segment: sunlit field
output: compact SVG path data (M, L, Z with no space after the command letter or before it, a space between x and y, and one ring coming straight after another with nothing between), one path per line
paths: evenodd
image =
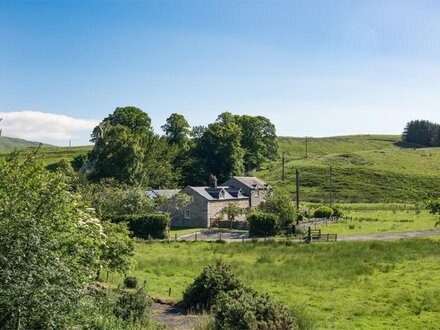
M438 286L440 279L439 263L440 259L440 241L429 239L410 239L395 241L347 242L306 244L294 243L287 244L269 242L265 243L245 243L225 244L201 242L153 243L138 242L136 255L137 265L131 275L137 276L141 283L146 280L147 289L152 296L171 300L176 302L180 300L185 289L206 265L213 263L218 259L223 259L232 265L232 269L243 282L257 290L270 293L277 300L283 302L293 309L303 309L316 321L316 328L350 329L363 328L436 329L440 321L440 290ZM110 282L117 287L123 279L110 273Z

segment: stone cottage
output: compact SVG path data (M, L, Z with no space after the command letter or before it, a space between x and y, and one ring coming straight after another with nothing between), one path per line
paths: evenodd
M218 187L217 180L214 176L211 176L209 186L199 187L186 186L180 193L185 193L192 197L192 203L171 219L171 225L175 227L192 227L209 228L215 221L224 219L226 217L222 211L229 203L234 203L244 211L235 220L245 220L247 209L256 207L270 195L272 191L271 187L257 178L253 177L234 177Z

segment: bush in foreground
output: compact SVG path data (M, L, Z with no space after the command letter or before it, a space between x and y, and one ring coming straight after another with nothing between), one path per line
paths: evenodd
M220 294L214 309L215 321L215 325L216 329L266 329L279 330L292 329L294 325L293 320L288 310L282 305L273 301L269 295L265 294L260 294L250 289L240 289L235 291L225 292Z
M219 261L213 266L207 266L203 271L196 279L193 284L189 286L184 295L184 302L188 308L197 308L201 305L208 308L212 314L213 318L200 327L202 329L247 329L258 330L263 329L284 330L298 328L298 325L302 324L302 316L295 320L289 310L282 305L272 300L269 295L261 294L251 289L244 286L233 274L230 270L230 267L221 261Z
M115 305L114 310L114 314L118 317L126 321L130 321L135 323L145 321L143 320L148 320L151 312L152 302L150 298L146 294L143 289L138 289L135 293L125 292L120 296Z
M231 271L230 266L221 261L217 261L216 265L211 265L204 268L202 272L186 290L183 297L183 300L186 306L196 308L199 306L206 309L214 305L219 293L231 291L241 288L243 286Z
M248 217L249 227L249 231L250 235L261 236L272 236L276 235L278 226L278 218L275 214L262 212L252 212Z

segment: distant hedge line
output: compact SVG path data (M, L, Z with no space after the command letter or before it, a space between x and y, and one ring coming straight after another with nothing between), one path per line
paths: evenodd
M134 237L145 238L150 237L156 239L162 239L167 238L168 234L168 228L170 219L168 214L158 213L154 213L150 214L141 214L129 215L115 216L108 218L113 222L117 223L122 222L126 222L130 231L132 232Z

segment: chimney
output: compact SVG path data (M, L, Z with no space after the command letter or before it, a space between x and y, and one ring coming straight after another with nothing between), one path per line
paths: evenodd
M216 176L212 175L211 175L209 179L209 187L214 188L218 187L217 186L217 180Z

